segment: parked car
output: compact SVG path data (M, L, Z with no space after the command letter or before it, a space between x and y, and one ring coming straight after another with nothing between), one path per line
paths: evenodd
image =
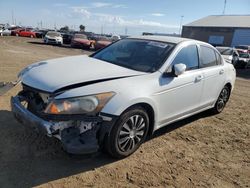
M71 44L71 41L73 37L73 34L69 33L61 33L61 34L63 38L63 43L66 44Z
M61 45L63 44L63 40L62 36L59 32L53 31L48 31L45 36L44 39L44 43L48 44L52 44Z
M55 137L61 140L63 147L68 153L83 154L95 152L99 149L104 147L113 157L120 158L126 157L136 151L149 135L153 134L158 129L171 123L209 109L216 113L222 112L234 87L236 73L232 64L226 63L217 50L207 43L189 39L159 36L142 36L140 37L132 37L120 40L101 50L89 56L84 55L62 58L39 62L29 66L20 72L19 76L23 89L17 96L11 98L11 104L14 115L21 123L28 127L32 127L39 131L51 137Z
M249 55L248 50L237 49L237 50L239 54L239 60L237 64L234 66L237 68L246 68L250 67L250 53Z
M224 59L230 63L233 63L231 64L236 65L238 63L239 59L239 54L235 48L227 47L216 47L216 48L221 54Z
M95 43L94 44L94 48L92 49L98 50L103 48L111 44L112 42L113 41L109 38L105 37L100 37L98 38L97 38Z
M242 50L244 50L242 51L247 50L249 54L250 52L250 46L246 45L239 45L234 47L237 49Z
M0 30L0 36L10 36L11 35L11 31L8 29L3 28L1 29Z
M39 29L41 30L34 30L34 31L36 34L36 38L44 38L46 34L49 30L43 29Z
M36 37L36 33L32 30L26 29L17 29L19 30L15 30L15 35L17 36L26 37L35 38Z
M121 39L122 38L118 35L112 35L111 39L113 42Z
M90 49L94 47L94 45L95 41L91 40L89 40L87 36L83 34L75 34L71 40L71 47L75 48Z
M16 36L19 31L24 30L24 28L16 28L11 30L11 34L12 36Z

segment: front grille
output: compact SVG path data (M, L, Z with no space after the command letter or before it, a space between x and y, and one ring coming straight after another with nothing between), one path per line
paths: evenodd
M48 41L52 42L56 42L56 39L48 39Z

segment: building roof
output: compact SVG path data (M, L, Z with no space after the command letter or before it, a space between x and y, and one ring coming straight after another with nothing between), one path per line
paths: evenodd
M200 27L237 27L250 28L250 15L212 15L195 21L185 25L183 26Z
M166 36L147 35L143 35L145 36L127 37L129 38L140 39L151 40L165 42L176 44L181 43L179 42L194 40L192 39L178 37Z

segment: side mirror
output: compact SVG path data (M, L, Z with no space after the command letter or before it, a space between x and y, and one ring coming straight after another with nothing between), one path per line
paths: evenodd
M179 64L175 64L173 68L174 69L174 73L177 77L178 76L182 74L186 71L186 65L181 63Z

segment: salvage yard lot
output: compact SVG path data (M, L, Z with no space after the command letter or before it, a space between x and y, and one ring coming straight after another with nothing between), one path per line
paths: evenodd
M135 154L123 160L117 161L102 153L89 156L70 156L63 151L57 141L40 135L36 135L33 131L27 130L14 119L10 111L9 101L11 96L17 94L19 87L13 89L0 98L0 187L28 187L32 186L53 187L83 187L87 186L106 187L150 187L229 187L250 187L250 94L250 69L246 70L241 70L229 103L223 112L218 115L211 115L208 111L168 126L158 131L154 137L143 144ZM72 55L87 54L92 52L74 49L65 46L61 47L41 44L41 39L35 39L12 37L0 37L0 81L14 81L19 71L33 62Z

